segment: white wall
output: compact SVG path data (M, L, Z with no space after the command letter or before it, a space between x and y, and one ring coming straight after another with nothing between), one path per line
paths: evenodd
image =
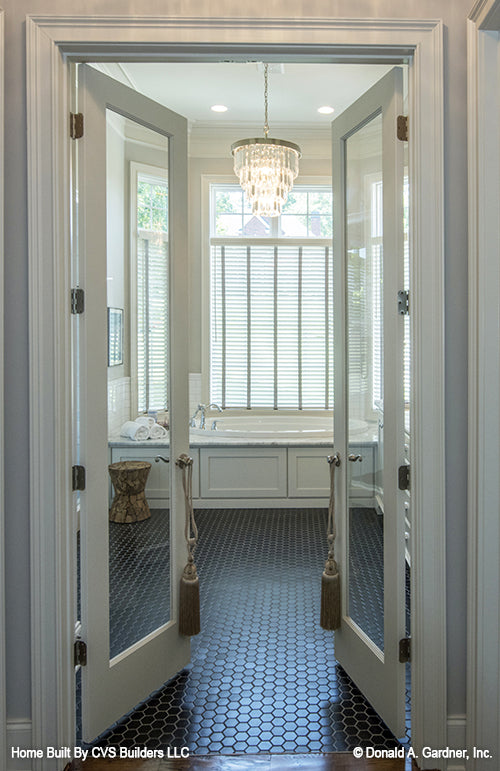
M27 440L29 436L28 393L28 278L26 193L25 18L27 13L136 14L276 17L281 16L443 18L445 26L445 130L446 324L446 390L448 598L448 712L459 716L465 712L466 560L467 369L466 352L467 329L466 80L466 19L472 0L285 0L256 0L248 5L235 0L168 0L81 0L78 4L65 0L3 0L6 26L6 55L5 164L6 186L5 237L5 433L9 440L5 459L7 612L7 707L9 720L21 720L30 717L29 492L27 485Z

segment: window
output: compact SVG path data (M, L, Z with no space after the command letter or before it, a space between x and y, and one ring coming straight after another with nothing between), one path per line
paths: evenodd
M210 399L225 407L287 409L331 409L333 405L333 325L332 270L332 196L330 186L297 186L290 195L280 218L262 218L252 214L238 185L211 185L210 320Z
M166 173L159 169L132 163L132 203L133 231L132 264L136 279L135 316L135 332L131 335L135 343L135 354L132 358L133 368L134 398L138 413L168 408L168 187Z

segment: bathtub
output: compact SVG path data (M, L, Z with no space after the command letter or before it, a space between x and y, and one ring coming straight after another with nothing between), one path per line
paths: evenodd
M330 412L321 415L274 413L268 415L245 413L240 414L222 415L215 414L206 415L206 429L190 429L193 435L213 436L218 439L227 438L267 439L311 439L326 440L333 439L333 416ZM349 426L350 436L357 436L365 433L368 427L366 422L359 420L351 420Z

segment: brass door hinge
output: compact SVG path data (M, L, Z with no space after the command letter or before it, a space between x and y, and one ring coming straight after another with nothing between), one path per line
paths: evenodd
M398 467L398 487L400 491L409 490L410 486L410 465L406 464Z
M70 139L79 139L83 137L84 131L84 118L83 113L70 113Z
M86 483L86 476L85 467L78 465L74 465L72 468L72 491L84 491Z
M411 661L411 637L407 637L399 640L399 663L406 663Z
M408 142L409 129L409 125L408 116L403 115L399 115L397 118L397 139L404 142Z
M77 639L74 643L74 666L87 666L87 645L82 639Z
M397 299L398 313L401 315L409 315L409 292L405 290L399 290L398 293Z
M71 314L82 314L84 311L84 305L85 299L84 290L78 287L71 289Z

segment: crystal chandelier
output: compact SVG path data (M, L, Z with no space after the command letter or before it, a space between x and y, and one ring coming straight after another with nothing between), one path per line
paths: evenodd
M268 217L280 216L282 206L286 201L299 169L300 147L292 142L269 137L268 112L268 64L264 64L264 98L265 108L264 137L243 139L232 144L231 149L234 160L234 170L251 205L253 214Z

